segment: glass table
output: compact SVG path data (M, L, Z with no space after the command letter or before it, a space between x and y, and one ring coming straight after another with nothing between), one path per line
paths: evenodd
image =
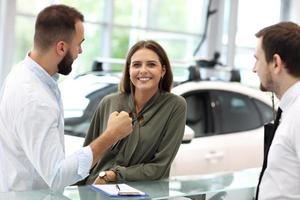
M188 199L211 200L216 200L220 199L225 200L252 200L254 196L260 170L259 168L255 168L229 173L223 173L207 175L185 176L172 177L168 179L156 181L134 182L127 182L127 184L148 194L148 197L136 197L133 199ZM48 199L55 200L93 200L112 199L103 193L94 191L90 186L70 186L65 188L62 194L52 192L48 190L40 190L24 192L16 192L0 193L0 200L16 199L29 200L41 200L39 199L48 200ZM122 197L122 199L132 199L133 197L130 198Z

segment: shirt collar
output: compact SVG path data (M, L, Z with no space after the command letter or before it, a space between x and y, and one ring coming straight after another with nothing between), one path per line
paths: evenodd
M161 92L158 90L148 101L144 106L140 112L140 116L141 115L149 109L155 102L158 98L160 96ZM134 100L133 94L132 93L128 96L130 96L129 101L129 108L136 113L136 110Z
M58 88L57 83L58 77L59 77L57 73L52 76L51 76L37 63L28 55L31 53L28 53L24 60L26 66L28 66L30 70L34 72L37 77L43 82L51 89L56 89Z
M288 108L296 99L299 95L300 89L300 81L297 82L289 88L288 89L284 94L281 99L280 104L279 102L279 106L282 110L284 112L286 108Z
M139 123L142 125L143 125L149 120L152 114L150 111L150 113L148 112L158 100L161 95L161 91L159 89L148 101L144 106L141 111L137 114L136 111L133 95L132 93L130 94L129 95L129 100L128 104L130 111L131 109L131 114L134 121L137 120L141 117L143 118L143 121Z

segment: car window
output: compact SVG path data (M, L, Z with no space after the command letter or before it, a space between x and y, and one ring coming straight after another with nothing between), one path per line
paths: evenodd
M87 97L90 101L89 105L88 106L85 111L85 113L88 117L88 118L90 122L100 102L105 96L118 91L118 85L116 84L109 84L107 86L97 90L87 96Z
M194 92L189 94L183 95L186 100L187 104L187 112L186 123L189 127L193 129L195 133L195 137L200 137L205 136L212 132L211 129L212 119L211 121L210 107L208 103L208 93L204 91L196 91Z
M271 122L273 119L273 109L271 107L264 103L258 100L254 99L253 100L254 102L258 108L260 113L262 117L263 124L265 124Z
M247 96L237 93L225 91L212 91L211 94L212 94L215 107L214 108L214 114L218 120L219 124L216 125L216 134L230 133L249 130L256 128L262 125L262 121L259 113L253 101Z

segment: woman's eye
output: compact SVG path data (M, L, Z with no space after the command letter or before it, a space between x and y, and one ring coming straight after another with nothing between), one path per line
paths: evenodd
M148 63L148 66L153 67L157 65L154 63Z
M141 65L137 63L133 63L135 64L132 64L132 67L136 68L140 66Z

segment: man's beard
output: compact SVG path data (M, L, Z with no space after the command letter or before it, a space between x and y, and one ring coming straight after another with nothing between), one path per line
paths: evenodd
M260 84L260 90L264 92L269 92L267 91L271 92L275 92L273 91L274 89L274 83L271 77L269 75L267 79L265 82L265 84L262 84L262 81Z
M260 83L260 90L264 92L267 92L269 90L264 86L261 84L263 83Z
M72 65L74 60L73 59L69 50L67 53L58 65L58 73L64 75L68 75L72 70Z

